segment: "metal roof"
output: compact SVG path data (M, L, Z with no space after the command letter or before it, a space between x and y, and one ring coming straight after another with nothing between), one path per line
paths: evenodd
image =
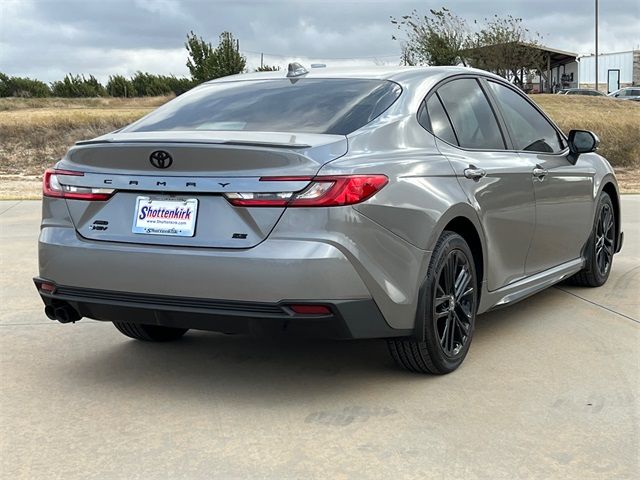
M541 45L530 44L521 42L513 42L508 44L499 44L502 45L510 45L512 44L531 49L540 51L548 57L552 68L556 66L563 65L577 60L579 54L551 48ZM498 45L488 45L483 47L479 47L466 50L469 51L486 49L490 49Z

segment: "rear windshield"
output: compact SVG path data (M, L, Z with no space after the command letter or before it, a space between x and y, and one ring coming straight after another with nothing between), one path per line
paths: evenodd
M180 96L122 131L135 132L178 130L207 130L291 132L346 135L364 126L391 106L401 93L401 87L392 81L359 79L278 79L228 82L204 85Z

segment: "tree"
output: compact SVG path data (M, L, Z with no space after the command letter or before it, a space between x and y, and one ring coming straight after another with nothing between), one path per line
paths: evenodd
M187 41L185 45L189 55L187 66L194 82L199 83L224 76L240 73L244 71L246 64L246 58L239 53L237 43L233 36L230 32L223 32L220 36L220 40L218 45L214 50L211 44L191 31L187 36Z
M406 43L401 44L401 57L400 64L403 66L416 66L417 62L415 58L413 53Z
M437 65L455 65L459 63L460 53L465 47L468 36L468 30L466 22L461 18L452 13L445 6L438 10L430 9L429 14L422 16L418 15L417 11L413 10L411 14L403 16L398 19L392 17L391 23L397 26L398 30L404 31L407 37L402 46L402 63L408 65L416 64ZM393 39L397 40L394 34Z
M230 32L223 32L220 36L220 43L214 51L214 70L215 78L241 73L245 70L246 62L246 58L239 53L239 47L233 36Z
M528 73L533 70L545 71L544 55L540 48L541 35L533 33L525 27L522 19L508 15L504 17L496 15L481 22L474 20L472 30L465 21L443 6L440 10L430 10L428 15L420 17L415 10L409 15L405 15L398 20L392 17L392 23L407 34L401 46L402 50L401 63L405 65L456 65L461 63L496 73L521 86Z
M214 51L210 43L205 41L202 37L198 37L192 30L187 36L186 48L190 57L187 61L187 66L190 72L192 78L195 82L200 83L207 81L215 77L215 68L213 62Z
M280 66L275 66L265 65L267 64L259 66L255 70L255 72L277 71L281 70L280 69Z
M524 25L522 19L510 15L503 17L496 15L491 19L485 19L485 26L473 33L469 40L467 49L462 53L467 63L472 66L493 72L519 84L531 69L544 70L543 53L539 48L541 37L538 33L532 33Z

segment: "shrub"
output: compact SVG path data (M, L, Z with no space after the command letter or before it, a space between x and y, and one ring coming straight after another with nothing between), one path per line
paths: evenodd
M170 94L171 90L169 86L162 76L142 72L138 71L131 80L132 83L136 91L138 96L160 96Z
M197 83L190 79L185 77L176 77L172 75L163 77L172 92L177 96L182 94L189 90L197 85Z
M106 86L107 94L113 97L135 97L137 94L134 86L132 81L128 79L121 75L114 75L110 76Z
M51 89L54 96L61 97L98 97L108 95L105 89L92 74L87 78L83 75L75 75L69 74L61 81L56 81L51 83Z
M179 78L172 75L170 76L156 75L139 71L130 79L137 96L161 96L171 94L180 95L193 87L195 83L189 79L185 78Z
M12 77L0 72L0 97L34 97L39 98L51 96L51 90L47 84L38 80L20 77Z

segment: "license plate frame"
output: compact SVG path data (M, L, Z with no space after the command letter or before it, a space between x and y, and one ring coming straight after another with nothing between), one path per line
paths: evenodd
M155 198L147 196L138 196L136 199L132 229L132 233L144 235L158 235L180 237L194 237L196 232L198 205L198 198Z

